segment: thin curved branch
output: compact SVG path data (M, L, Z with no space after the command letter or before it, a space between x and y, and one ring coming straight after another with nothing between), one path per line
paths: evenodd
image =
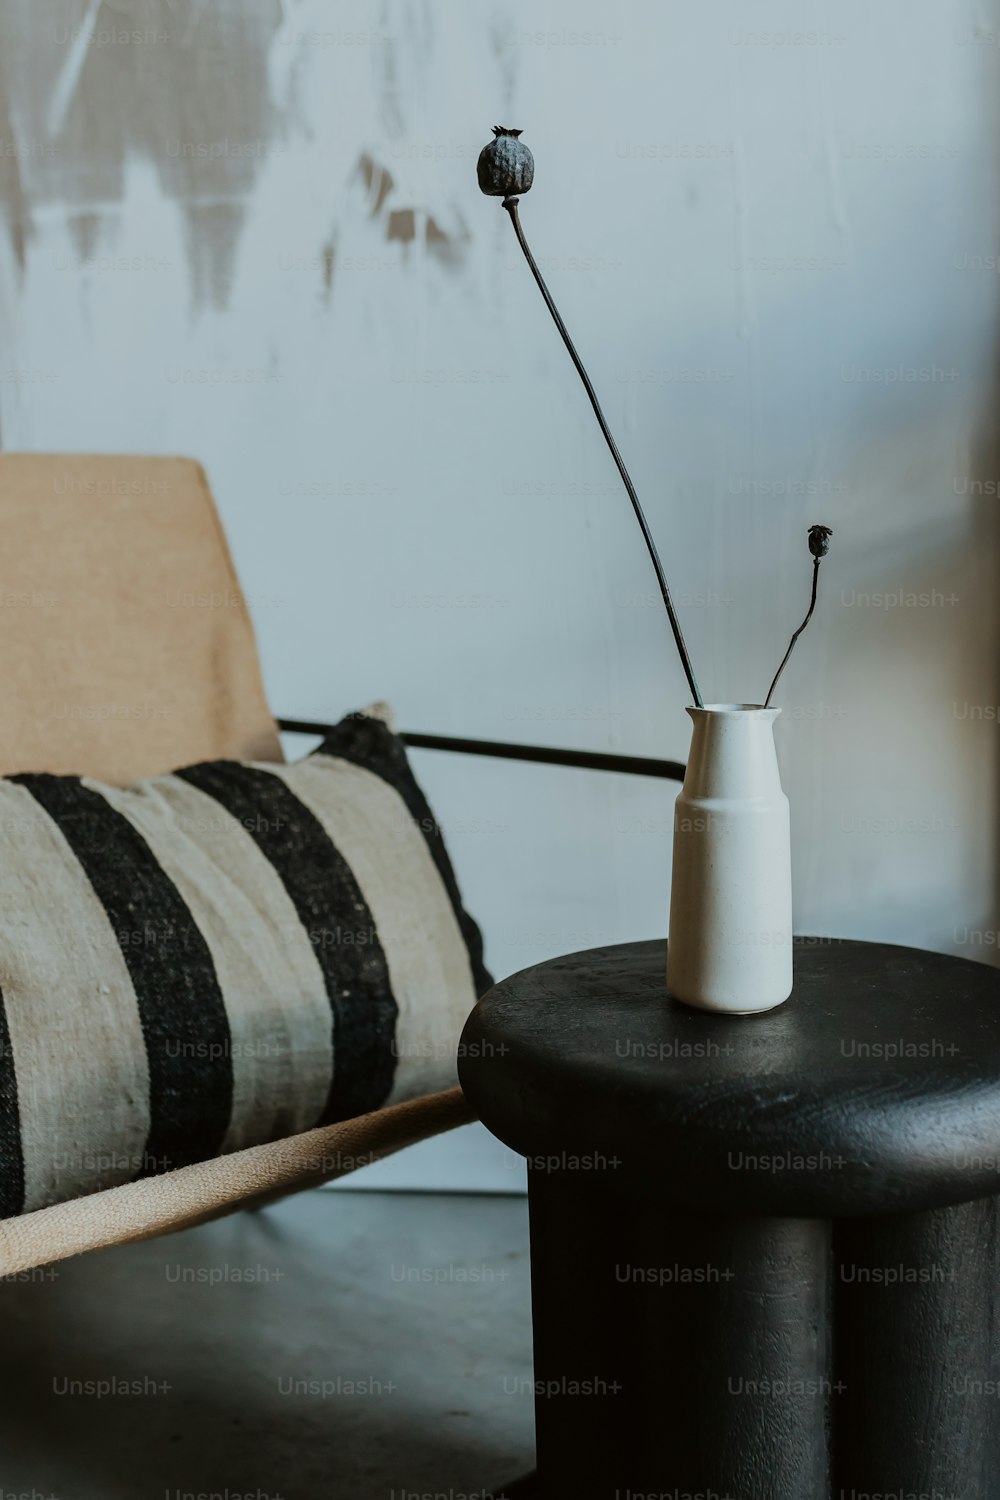
M792 636L789 645L769 688L763 707L769 707L772 695L798 639L810 621L816 605L817 599L818 580L821 557L815 556L814 560L811 597L809 608L804 620Z
M504 198L502 205L508 212L521 249L586 391L599 426L615 462L638 521L656 576L675 642L695 705L700 708L704 706L652 533L627 470L605 418L592 384L527 243L519 218L517 197Z

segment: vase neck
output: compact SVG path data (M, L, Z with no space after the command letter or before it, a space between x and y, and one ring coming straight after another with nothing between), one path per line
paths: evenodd
M688 709L694 725L684 789L687 795L708 798L768 797L781 794L781 788L773 734L773 722L780 710L746 706L720 707L708 706L703 709Z

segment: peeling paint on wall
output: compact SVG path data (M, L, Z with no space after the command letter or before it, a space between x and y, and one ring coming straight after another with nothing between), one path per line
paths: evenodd
M3 197L9 213L9 232L23 244L30 235L32 213L41 206L63 205L82 259L96 247L102 221L112 220L124 194L127 160L135 156L153 164L163 193L182 208L195 299L221 306L242 223L241 207L268 158L282 147L282 121L271 105L267 81L267 57L283 15L278 0L259 0L251 5L225 0L209 5L152 0L81 5L70 0L50 0L44 8L30 0L5 0L0 27L0 89L6 138L23 148L21 154L3 158Z
M444 266L452 268L462 263L466 243L471 236L459 212L454 215L455 228L448 233L424 206L397 206L395 199L399 196L392 173L364 151L358 161L357 174L368 196L370 217L385 219L385 241L409 247L418 241Z
M394 185L391 173L375 161L367 152L362 152L358 162L358 173L369 195L369 212L372 217L376 217L380 212Z
M99 243L112 241L130 160L150 162L163 195L180 208L194 310L225 308L249 202L264 171L279 170L288 157L293 133L307 128L294 89L274 100L275 53L286 50L285 75L301 84L308 66L328 62L316 46L335 35L303 29L307 16L300 4L263 0L66 0L3 0L0 17L0 182L4 227L22 270L36 212L62 208L81 262L92 258ZM455 264L462 237L440 227L441 205L394 202L386 215L385 240L409 245L419 237L443 264ZM374 70L378 112L386 129L403 130L396 47L389 41L357 51ZM380 216L396 186L392 171L364 151L356 161L373 217ZM378 27L389 38L392 26L419 33L430 24L420 5L401 0L382 7ZM322 259L324 289L330 291L334 259L327 244L313 248ZM338 191L335 176L328 185L332 199ZM329 46L339 70L344 60Z

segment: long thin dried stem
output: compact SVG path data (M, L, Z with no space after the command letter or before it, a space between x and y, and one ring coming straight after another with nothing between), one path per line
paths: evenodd
M508 212L521 249L586 391L599 426L616 465L632 505L653 565L676 645L695 706L704 706L652 533L627 470L607 423L592 384L527 243L519 218L517 197L504 198L502 205Z
M778 681L789 659L796 642L810 621L816 605L818 584L819 569L822 558L814 555L813 564L812 589L809 609L802 623L793 634L786 652L772 681L764 704L765 708L769 707L771 699Z

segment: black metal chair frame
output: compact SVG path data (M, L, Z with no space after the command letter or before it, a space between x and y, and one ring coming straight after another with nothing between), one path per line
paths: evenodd
M400 737L410 748L434 750L609 772L613 772L682 781L685 773L684 765L674 761L646 757L528 745L524 744L405 732ZM282 732L321 736L331 733L335 726L314 721L282 718L277 721Z

